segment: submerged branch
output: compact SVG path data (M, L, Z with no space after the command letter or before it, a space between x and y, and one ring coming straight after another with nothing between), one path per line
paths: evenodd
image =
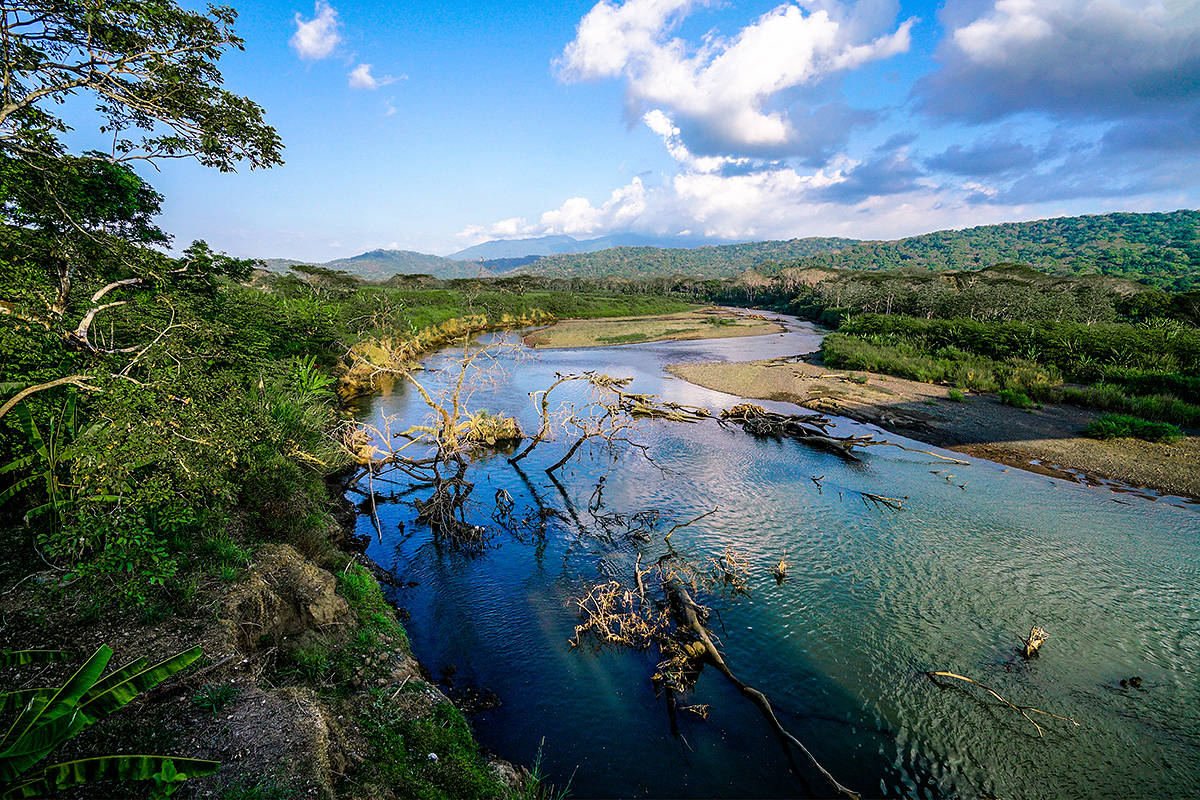
M1005 705L1017 711L1031 723L1037 729L1039 737L1043 736L1043 728L1026 712L1032 712L1069 722L1078 727L1079 723L1072 718L1051 713L1029 706L1019 706L1007 700L993 689L974 679L948 671L928 671L924 674L936 683L936 678L940 677L954 679L978 686Z

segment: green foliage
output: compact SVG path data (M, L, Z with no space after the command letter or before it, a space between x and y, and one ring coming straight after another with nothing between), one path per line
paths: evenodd
M1034 271L1057 275L1092 275L1124 278L1175 291L1185 291L1200 286L1200 211L1185 210L1168 213L1140 214L1121 213L1061 218L943 231L892 241L863 241L814 238L687 249L683 248L620 247L595 252L549 256L517 268L518 273L556 277L619 277L627 279L687 275L689 280L730 276L752 268L759 285L770 283L766 276L790 270L850 270L868 272L903 270L911 274L979 270L998 265L1030 265L1007 268L1015 278Z
M169 237L154 224L153 219L160 211L163 197L142 181L130 167L107 160L101 153L90 153L83 157L62 155L22 154L19 158L0 150L0 212L4 221L11 225L37 228L63 234L79 226L94 235L102 234L120 241L141 244L159 244L169 242Z
M544 737L539 745L530 769L529 776L523 785L519 800L566 800L570 795L571 785L573 778L560 790L549 783L542 771L543 750L545 743Z
M1 55L8 93L3 119L8 147L19 153L56 153L56 137L70 128L50 112L70 96L88 92L96 97L101 132L112 136L114 154L172 158L191 156L206 165L228 170L243 160L261 168L281 163L279 137L262 120L262 109L250 100L223 89L218 62L225 49L241 49L242 41L232 32L237 13L228 7L211 6L204 12L187 11L169 0L152 4L88 1L71 3L35 2L9 11L9 40Z
M377 780L384 782L399 796L427 800L481 800L507 796L505 788L489 773L464 717L451 703L445 701L436 707L431 717L413 720L399 710L384 692L372 691L372 702L360 719L375 753L370 768Z
M65 516L86 502L110 502L116 499L113 495L81 492L79 483L72 467L81 447L104 426L98 423L81 430L77 409L78 395L72 389L58 410L50 417L45 431L37 424L27 406L19 404L13 409L31 453L0 467L0 474L22 471L30 473L0 493L0 505L11 501L37 485L41 491L36 494L35 504L27 508L24 515L26 520L42 514L52 514L59 526Z
M130 780L153 781L160 796L169 794L186 778L213 773L218 766L217 762L164 756L136 755L111 755L40 766L41 762L68 740L192 663L200 654L199 646L150 666L141 658L105 675L104 671L114 651L103 645L61 686L2 693L0 700L7 732L0 741L0 797L35 797L67 787L104 780ZM21 653L6 656L22 663Z
M1200 263L1200 211L1185 210L1168 213L1141 214L1123 213L1070 217L943 231L887 242L864 242L824 255L813 255L797 266L871 270L901 269L927 271L975 270L1006 262L1026 264L1044 272L1069 275L1096 274L1143 280L1154 285L1184 290L1197 286Z
M649 338L647 333L641 332L632 332L613 336L597 337L596 341L601 343L610 344L623 344L644 341Z
M994 359L1023 357L1056 367L1071 379L1088 381L1123 372L1196 375L1200 370L1200 329L1181 327L1169 331L1141 325L1121 324L1084 325L1068 323L1014 321L1010 322L987 323L966 319L923 319L868 314L858 316L842 325L841 332L864 337L876 336L909 342L930 350L951 346Z
M997 398L1002 404L1011 406L1022 409L1029 409L1040 408L1040 404L1033 400L1023 392L1011 389L1001 389L997 394Z
M815 238L755 242L694 248L617 247L589 253L565 254L548 256L513 271L519 274L555 277L592 278L615 276L630 278L660 277L683 273L694 276L711 277L729 276L746 269L811 257L823 253L834 253L855 244L855 240L836 238Z
M1192 427L1200 427L1200 405L1184 401L1171 395L1131 396L1119 387L1103 383L1082 387L1063 387L1061 394L1062 401L1084 407L1135 415L1143 418L1159 420Z
M1098 439L1137 438L1153 442L1174 443L1184 439L1184 434L1177 426L1167 423L1150 421L1133 416L1117 414L1106 414L1088 425L1083 432L1086 436Z
M240 692L238 688L232 684L205 684L192 698L193 704L201 708L207 709L216 714L234 701Z
M334 379L317 366L315 355L311 355L306 358L298 357L293 362L289 383L302 403L327 396Z
M370 633L373 638L372 644L381 636L387 636L396 640L405 650L409 649L408 637L396 618L392 606L384 597L378 582L366 567L356 564L350 564L338 574L339 590L359 619L360 627Z
M962 389L990 392L1008 388L1041 394L1061 383L1061 376L1052 368L1045 368L1020 358L999 361L952 347L944 347L929 351L912 342L891 337L876 337L862 338L838 332L828 335L822 343L821 355L826 365L836 368L855 369L893 375L930 383L947 383Z
M952 388L948 390L947 397L948 400L954 402L963 402L967 399L965 394L957 388Z

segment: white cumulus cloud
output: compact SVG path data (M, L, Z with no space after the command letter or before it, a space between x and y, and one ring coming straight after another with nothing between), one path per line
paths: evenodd
M395 77L390 75L377 77L372 74L372 64L360 63L349 74L349 86L352 88L373 90L402 80L406 76Z
M338 30L337 12L327 3L317 0L315 4L314 18L307 20L298 12L294 18L296 30L289 42L300 57L307 60L319 60L330 56L341 40Z
M727 39L713 34L694 44L670 34L700 4L691 0L628 0L621 4L600 0L580 22L575 39L567 45L557 65L563 80L624 78L630 106L640 114L655 110L668 116L691 151L703 155L778 157L803 153L805 143L786 109L778 107L780 96L789 90L816 84L828 77L909 50L912 18L892 31L871 39L863 34L869 26L834 4L828 8L789 2L772 9Z

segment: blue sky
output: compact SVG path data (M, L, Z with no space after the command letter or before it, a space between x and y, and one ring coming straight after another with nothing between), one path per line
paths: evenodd
M992 222L1114 210L1165 210L1200 206L1200 2L1196 0L948 0L940 4L886 0L728 3L679 0L536 3L374 3L358 1L233 0L247 49L222 60L228 87L261 103L286 144L284 167L223 175L186 162L167 163L143 173L167 198L163 223L181 245L197 237L236 255L327 260L382 246L445 253L488 239L566 233L582 238L623 231L746 239L823 235L886 238ZM81 118L73 143L86 147L92 135Z

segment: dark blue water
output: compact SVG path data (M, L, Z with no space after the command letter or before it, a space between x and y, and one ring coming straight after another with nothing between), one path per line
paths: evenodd
M562 514L542 540L498 531L489 551L473 558L434 543L405 495L380 504L381 540L367 514L359 518L359 532L372 536L371 556L412 586L394 591L392 599L412 614L407 626L417 655L435 675L453 667L455 683L493 690L502 704L473 718L480 742L505 758L529 764L544 738L544 769L559 786L571 778L575 797L826 797L830 787L808 769L795 776L757 711L715 671L707 670L686 702L710 704L709 718L680 717L680 737L672 737L664 703L651 688L654 654L568 646L578 616L572 599L609 575L629 582L635 555L583 536L570 520L571 510L583 517L597 479L606 475L605 511L661 510L668 525L719 508L719 512L677 532L672 542L697 558L720 554L731 544L751 561L751 597L723 604L713 624L731 669L772 698L781 719L835 776L867 796L1200 797L1200 511L1176 499L1113 493L978 460L962 467L890 448L872 448L861 465L791 442L762 441L712 422L688 425L648 421L640 436L667 474L630 452L616 459L586 449L560 474L561 492L542 471L563 453L564 441L548 442L522 463L525 478L498 456L479 457L469 473L477 485L471 520L496 527L489 517L497 488L510 492L522 512L541 504ZM516 415L528 432L538 427L529 392L547 387L556 373L591 369L634 378L632 389L718 410L738 400L668 376L663 365L688 360L752 360L812 351L820 341L816 331L792 320L793 332L776 336L500 355L503 371L476 389L467 405ZM1017 713L964 686L936 687L921 672L947 669L984 681L1013 702L1076 718L1080 727L1046 718L1043 736ZM400 428L427 416L417 393L399 385L371 401L359 418ZM1040 657L1026 664L1015 652L1020 638L1035 621L1051 634ZM863 504L856 490L907 498L900 513ZM432 389L445 383L437 371L456 355L435 355L419 378ZM778 586L769 571L782 556L792 564L788 580ZM1119 680L1141 675L1142 689L1121 688ZM876 429L842 420L843 431Z

